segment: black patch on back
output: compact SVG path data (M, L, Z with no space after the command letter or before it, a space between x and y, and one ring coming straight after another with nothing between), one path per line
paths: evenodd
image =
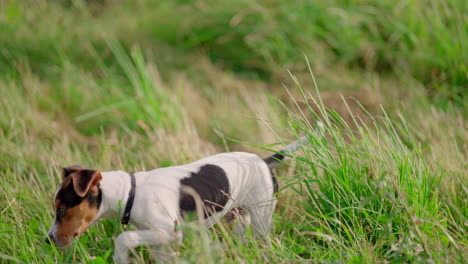
M181 180L181 186L186 186L192 188L200 197L205 207L205 218L214 213L222 210L228 201L230 192L229 182L225 172L221 167L212 164L208 164L201 167L198 173L191 173L190 177ZM194 198L192 196L181 191L180 203L179 205L181 213L183 216L188 212L192 212L196 211L196 206Z

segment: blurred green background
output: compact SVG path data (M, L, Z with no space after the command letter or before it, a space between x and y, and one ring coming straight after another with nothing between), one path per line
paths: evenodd
M407 189L387 181L393 193L403 192L398 201L417 199L416 193L405 193L413 188L428 188L431 198L423 197L420 204L400 205L389 202L388 211L375 209L382 214L377 226L386 226L398 208L404 213L393 231L366 238L352 231L353 225L362 226L363 215L346 216L351 227L345 231L332 229L335 211L319 216L314 214L318 209L300 203L313 197L299 187L284 188L277 215L273 250L253 241L252 251L231 241L228 249L219 244L212 246L213 234L209 235L200 250L186 246L177 262L197 262L197 256L210 255L203 263L273 262L294 263L312 259L328 263L423 262L462 261L466 247L467 147L468 39L468 1L416 0L290 0L160 0L77 0L1 0L0 5L0 161L1 188L0 261L18 263L84 262L105 263L111 260L112 237L118 234L119 225L110 223L100 225L82 238L73 251L64 254L39 242L53 219L49 202L57 184L61 167L78 163L102 170L142 170L188 162L214 153L233 150L250 151L266 156L270 152L252 147L293 140L295 134L311 133L310 124L329 115L337 118L329 133L343 139L349 151L339 150L337 140L329 157L311 154L280 173L286 182L294 175L303 175L305 187L321 178L345 172L332 162L349 156L350 167L356 165L356 175L398 175L398 184L409 184ZM354 202L341 206L348 208L369 198L373 201L389 200L387 193L361 192L367 186L351 186L336 199L335 190L322 193L325 200L356 198ZM302 163L322 160L336 174L331 175L314 170L304 170ZM380 142L369 140L374 136L389 139L385 158L376 158ZM428 226L418 228L413 209L427 216ZM325 243L327 234L316 240L309 237L326 233L340 242L335 248ZM406 182L402 174L421 179L420 185ZM404 234L418 236L419 242L406 242ZM423 237L439 226L437 238ZM146 260L145 250L139 250L136 255ZM426 199L433 199L434 204L422 203ZM188 238L188 245L198 240ZM361 152L360 143L368 150Z

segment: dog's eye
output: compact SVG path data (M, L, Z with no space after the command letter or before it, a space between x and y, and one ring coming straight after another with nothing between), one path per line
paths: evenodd
M65 216L66 208L62 207L58 208L57 209L57 216L59 217L63 217Z

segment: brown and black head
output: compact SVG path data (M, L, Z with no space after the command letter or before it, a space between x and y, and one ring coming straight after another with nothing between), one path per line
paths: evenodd
M62 169L62 182L55 195L54 202L54 208L56 215L55 220L49 231L49 237L46 241L52 241L56 246L61 247L69 245L73 240L73 238L79 236L96 220L101 202L102 195L99 186L100 181L102 178L100 171L90 169L86 169L78 165L67 167Z

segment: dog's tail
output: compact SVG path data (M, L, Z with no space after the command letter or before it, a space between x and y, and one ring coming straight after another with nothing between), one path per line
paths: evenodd
M273 155L269 157L264 159L265 163L267 164L270 169L272 169L276 167L281 164L284 159L285 159L286 155L291 154L304 146L305 144L310 143L306 135L300 139L288 145L284 149Z

